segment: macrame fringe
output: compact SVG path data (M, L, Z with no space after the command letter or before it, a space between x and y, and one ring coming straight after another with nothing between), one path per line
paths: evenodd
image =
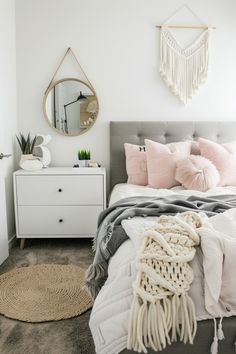
M186 104L188 100L192 98L194 94L199 87L207 78L209 57L208 44L209 30L206 30L197 40L192 46L185 50L181 48L168 30L162 29L161 33L160 48L160 73L163 79L174 94L178 96L183 103Z
M143 302L139 296L135 296L132 304L130 316L128 335L127 348L139 352L148 353L147 348L151 348L155 351L159 351L165 348L167 344L177 341L178 338L186 344L188 342L192 345L196 333L197 327L194 304L190 297L186 294L178 295L174 294L171 298L158 299L155 304L148 302Z

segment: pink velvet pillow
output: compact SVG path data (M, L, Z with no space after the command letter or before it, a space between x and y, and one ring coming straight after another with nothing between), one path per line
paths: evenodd
M200 150L198 141L191 141L191 154L194 155L200 155Z
M147 161L145 147L126 143L124 145L125 149L126 161L126 169L128 177L128 181L127 182L131 184L142 185L144 186L148 184L147 165Z
M178 162L177 165L175 178L187 189L196 190L205 192L206 191L217 186L220 180L220 176L218 171L211 161L201 156L197 155L190 155L189 157Z
M155 188L170 188L180 184L175 180L176 165L178 161L190 155L191 144L189 141L181 142L166 144L167 145L162 144L146 139L145 141L147 156L148 180L148 184Z
M220 144L214 142L203 138L199 138L199 144L201 155L210 160L216 167L220 175L220 185L223 186L231 185L232 186L236 186L236 141L230 143Z

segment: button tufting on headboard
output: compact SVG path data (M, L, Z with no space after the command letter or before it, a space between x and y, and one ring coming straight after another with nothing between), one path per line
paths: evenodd
M236 140L236 122L195 122L191 121L181 122L165 122L161 121L151 122L110 122L110 174L111 178L110 182L111 188L118 183L127 182L127 176L125 166L125 162L124 143L139 144L143 144L145 138L163 143L167 143L188 140L196 140L201 137L221 143L229 141Z

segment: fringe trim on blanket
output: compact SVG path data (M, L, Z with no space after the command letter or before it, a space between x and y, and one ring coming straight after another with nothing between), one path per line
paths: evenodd
M104 262L95 265L93 264L90 265L85 274L85 283L84 287L94 300L101 289L104 284L104 283L107 278L107 264L108 263Z
M197 329L197 324L194 305L192 299L186 294L178 295L174 294L171 298L158 299L155 303L142 302L138 296L136 296L133 302L131 310L128 337L127 348L132 349L138 352L148 353L147 348L151 348L156 351L159 351L165 348L167 344L177 341L177 337L186 344L188 342L192 345Z
M109 241L112 235L114 225L112 224L114 223L110 223L108 224L107 224L104 232L105 232L104 244L106 245ZM97 236L96 234L92 241L92 249L95 253L96 252L98 244Z

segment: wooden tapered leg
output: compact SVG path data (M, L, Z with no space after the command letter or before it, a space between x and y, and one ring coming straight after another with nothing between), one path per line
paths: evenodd
M25 245L25 238L21 238L20 241L20 249L23 250Z

